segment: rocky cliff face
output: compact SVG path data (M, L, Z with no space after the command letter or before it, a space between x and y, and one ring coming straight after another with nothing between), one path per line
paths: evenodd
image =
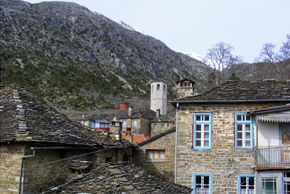
M191 79L198 83L206 78L210 68L204 64L183 54L172 51L162 42L152 37L124 27L100 14L92 12L86 8L73 3L57 2L45 2L37 4L32 4L18 0L0 0L0 44L1 50L0 57L2 69L1 78L4 83L16 83L27 88L34 93L60 108L84 109L89 108L113 108L118 101L134 99L148 99L150 93L149 82L160 79L169 85L169 98L174 97L175 81L184 78ZM201 90L206 88L197 83L197 88Z

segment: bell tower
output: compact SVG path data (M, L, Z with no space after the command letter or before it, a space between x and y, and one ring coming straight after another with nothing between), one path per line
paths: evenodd
M167 114L167 84L166 84L162 82L155 82L151 83L151 96L150 105L150 109L156 112L159 110L160 111L160 115L163 115Z

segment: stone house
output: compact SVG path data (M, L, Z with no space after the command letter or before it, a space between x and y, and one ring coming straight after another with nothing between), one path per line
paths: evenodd
M134 149L133 158L133 162L138 165L143 167L149 171L159 175L169 181L173 182L174 178L175 151L175 127L170 129L164 132L154 136L147 140L137 144L138 148Z
M160 115L155 117L154 120L151 121L151 137L155 137L154 136L164 132L174 127L175 127L175 112L173 110L169 112L165 115Z
M177 120L176 128L177 138L177 145L175 176L175 182L179 184L193 188L193 193L242 193L246 192L251 193L255 193L255 177L257 168L255 158L254 149L257 145L255 139L257 137L256 130L253 120L253 116L247 113L249 112L267 107L282 105L290 101L290 81L266 80L262 81L228 81L201 95L186 97L171 101L171 103L177 110L176 114Z
M257 136L255 140L256 142L255 156L256 168L255 167L256 173L255 172L256 180L256 193L290 193L290 104L286 104L288 105L284 105L260 109L249 112L250 115L252 115Z
M127 141L108 136L102 131L98 131L94 132L77 122L73 122L50 106L23 89L12 86L0 85L0 100L1 104L0 109L0 167L1 171L0 176L0 193L40 193L46 190L50 187L62 184L71 179L78 177L105 162L116 162L125 160L131 160L132 152L132 145Z

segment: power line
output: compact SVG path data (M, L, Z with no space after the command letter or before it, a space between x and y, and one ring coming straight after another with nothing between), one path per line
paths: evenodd
M88 153L75 156L74 156L67 158L54 161L49 162L36 165L32 166L25 167L25 169L29 169L32 168L46 165L55 163L68 160L79 157L92 154L95 153L96 153L112 149L115 147L110 147L112 148L108 148L100 150L99 150L92 152Z

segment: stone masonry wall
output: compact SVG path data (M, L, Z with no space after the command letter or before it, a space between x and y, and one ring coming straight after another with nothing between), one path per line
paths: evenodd
M164 132L175 126L174 123L174 121L160 121L158 122L151 122L151 137L155 137L154 136ZM164 129L162 129L161 125L163 124L164 125ZM156 124L156 129L154 129L154 124Z
M79 177L93 168L108 161L109 162L114 162L123 161L125 155L132 155L131 148L126 149L111 149L91 154L91 153L97 150L85 149L36 149L34 157L26 158L23 159L22 190L26 193L34 194L35 193L40 193L46 190L50 187L60 185L71 179ZM18 189L20 169L21 157L33 154L28 143L24 144L25 143L1 143L0 156L0 193L7 194L18 193ZM72 160L85 161L89 161L91 165L89 169L81 172L77 170L73 170L69 168L69 164ZM78 156L83 155L67 160L64 159L74 156ZM35 145L31 147L42 147L39 145Z
M246 104L192 104L188 105L181 104L178 114L178 139L177 168L177 184L179 184L193 188L193 174L212 174L212 194L227 193L238 193L238 174L254 174L254 154L253 150L243 150L235 149L234 133L235 129L235 113L245 113L252 110L273 106L278 104ZM193 150L193 113L212 113L212 150Z
M10 146L12 144L2 143L0 145L0 193L5 194L17 193L18 191L19 177L20 169L21 157L23 157L25 152L25 148L24 144L18 144L14 146Z
M135 150L134 155L133 162L138 165L143 167L147 170L159 175L172 182L173 182L174 174L174 166L175 144L175 132L173 132L159 138L142 146L141 146ZM146 158L146 149L164 149L165 151L165 161L158 161L156 162L152 161L148 161Z

